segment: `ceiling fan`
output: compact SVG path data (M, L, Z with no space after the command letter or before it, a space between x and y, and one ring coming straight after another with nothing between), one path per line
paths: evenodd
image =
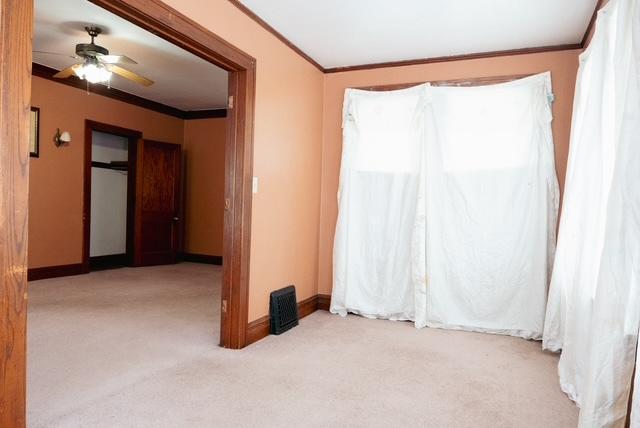
M72 57L82 61L53 74L53 78L67 78L74 75L91 83L109 83L112 73L145 86L153 85L153 81L137 74L116 64L138 64L134 60L124 55L110 55L107 49L94 43L95 38L102 33L102 29L96 26L84 27L91 38L91 43L81 43L76 45L76 55ZM35 51L37 53L60 55L56 53Z

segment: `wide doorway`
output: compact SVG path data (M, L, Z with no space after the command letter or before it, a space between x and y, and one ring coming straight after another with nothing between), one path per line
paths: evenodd
M246 344L250 205L251 146L254 61L201 28L191 40L178 42L180 34L193 26L186 20L169 27L161 23L168 10L153 3L122 9L123 2L35 1L34 54L31 103L37 110L38 142L30 160L30 191L29 267L30 287L28 343L28 413L35 426L49 426L78 402L111 393L114 387L187 358L195 352L218 347L241 348ZM87 74L90 65L111 73L109 80ZM91 56L86 44L110 52ZM226 54L216 53L224 45Z

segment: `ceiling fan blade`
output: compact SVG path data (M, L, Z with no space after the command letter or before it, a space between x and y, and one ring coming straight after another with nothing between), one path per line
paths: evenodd
M108 64L137 64L137 62L130 58L124 55L98 55L97 57L99 61Z
M71 76L75 74L75 69L81 64L75 64L62 70L58 72L51 77L55 78L66 78Z
M148 79L133 72L125 69L116 65L109 65L109 70L118 75L127 79L143 85L144 86L150 86L154 84L153 80Z
M43 51L32 51L35 55L35 53L40 54L47 54L49 55L62 56L77 59L81 59L79 56L75 55L71 55L53 52Z

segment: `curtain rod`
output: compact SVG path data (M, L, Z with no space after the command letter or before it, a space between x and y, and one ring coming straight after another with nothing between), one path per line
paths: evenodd
M480 86L508 82L532 76L535 74L530 74L511 75L501 76L496 76L473 78L446 80L428 81L381 85L357 87L353 89L376 91L389 91L393 90L404 89L426 83L429 83L433 86L459 86L463 87Z

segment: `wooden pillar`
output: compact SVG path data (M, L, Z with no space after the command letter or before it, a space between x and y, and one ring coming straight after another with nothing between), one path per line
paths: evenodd
M21 428L25 426L26 412L25 400L26 351L27 234L30 108L31 82L31 64L33 9L33 0L0 0L0 427Z

